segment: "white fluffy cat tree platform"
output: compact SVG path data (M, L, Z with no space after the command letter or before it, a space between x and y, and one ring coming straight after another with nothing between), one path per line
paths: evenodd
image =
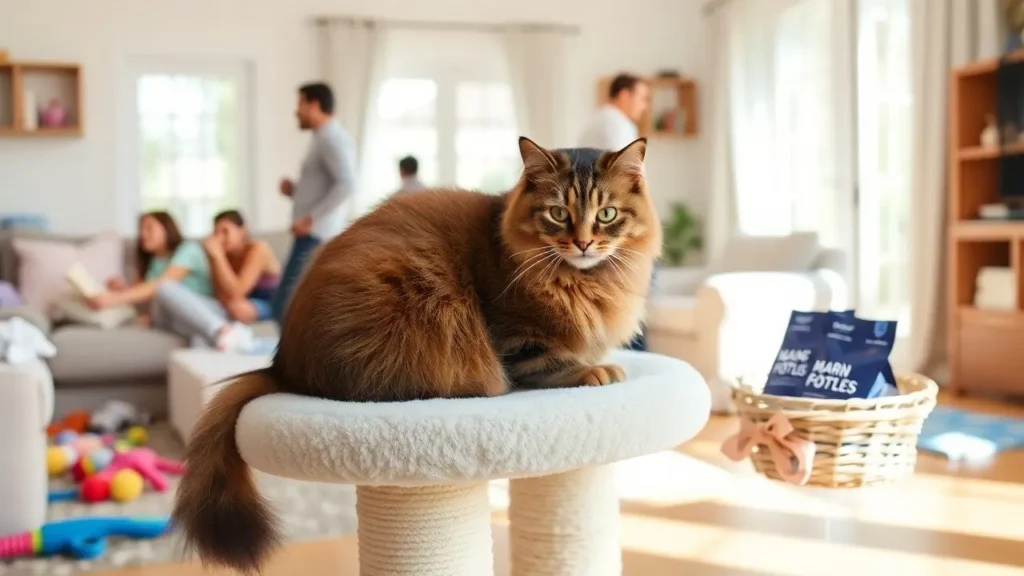
M608 576L621 574L618 500L614 490L614 462L675 447L691 438L706 424L710 408L709 390L700 375L685 362L657 355L622 351L611 357L627 369L628 381L603 387L524 391L496 398L421 401L398 403L345 403L281 394L262 397L245 406L235 434L242 457L254 468L273 475L311 481L357 485L358 536L360 576L487 576L493 574L491 519L487 480L510 478L510 547L513 576Z

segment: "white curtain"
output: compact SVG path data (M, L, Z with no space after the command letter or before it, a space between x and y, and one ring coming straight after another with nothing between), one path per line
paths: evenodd
M711 17L711 39L710 52L713 56L712 65L712 78L705 99L710 105L710 118L708 131L711 144L711 166L710 195L705 230L705 250L707 261L714 262L721 255L729 238L737 228L737 223L731 135L729 95L731 91L728 63L730 57L729 44L734 15L730 6L724 4Z
M852 149L850 132L842 129L852 101L842 96L849 87L848 37L837 34L846 3L833 0L759 0L755 2L733 1L720 6L714 18L718 63L714 89L725 109L712 112L712 138L716 153L709 236L713 259L723 240L736 231L747 234L787 234L796 230L816 230L827 245L846 244L850 227L842 222L843 204L852 188L848 155ZM726 149L728 166L719 158ZM735 213L735 230L730 228Z
M569 62L574 44L574 36L563 31L545 27L526 25L510 25L504 33L504 40L511 86L512 86L519 132L543 146L551 148L573 145L571 135L567 134L566 110L565 105L569 100L568 85L570 78Z
M378 199L367 197L368 179L366 161L372 110L381 83L387 34L381 24L371 21L338 19L325 22L320 29L320 68L323 79L331 86L335 96L335 116L352 136L357 147L357 155L359 183L354 201L349 203L352 217L356 217L368 210Z
M942 380L946 356L945 341L947 313L945 263L947 252L946 214L948 195L948 99L950 70L982 58L998 56L1002 48L1000 0L911 0L912 57L914 114L911 200L914 216L911 220L911 270L910 281L912 334L910 350L912 369Z

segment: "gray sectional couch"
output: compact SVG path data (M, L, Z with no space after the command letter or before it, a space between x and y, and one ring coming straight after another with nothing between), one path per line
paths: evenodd
M48 360L56 391L55 413L58 417L70 410L81 409L94 410L108 399L119 399L131 402L141 409L155 415L164 414L167 402L166 385L167 363L170 352L187 344L182 339L172 334L132 325L107 330L81 325L54 325L39 313L25 308L0 308L0 320L17 315L31 321L45 331L57 349L56 356ZM29 230L1 230L0 235L0 279L18 286L18 259L11 239L21 237L61 242L78 243L86 241L88 237L64 236ZM290 246L290 236L284 232L254 235L270 244L283 264ZM132 278L134 246L134 239L125 239L125 277ZM257 333L265 335L276 332L273 323L266 322L256 327Z

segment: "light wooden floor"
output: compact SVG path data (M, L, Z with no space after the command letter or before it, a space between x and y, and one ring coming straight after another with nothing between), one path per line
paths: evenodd
M748 464L730 462L717 452L721 441L734 430L735 420L715 417L701 435L678 451L657 454L620 465L619 482L623 516L623 556L626 576L673 576L866 575L995 576L1024 574L1024 451L1005 452L987 464L959 464L922 453L916 475L900 486L849 491L833 491L794 487L765 480L753 474ZM278 554L265 576L332 576L357 574L354 540L347 538L291 545ZM120 571L103 576L195 576L208 574L192 563ZM491 496L495 507L496 557L506 557L504 522L505 491L502 485L494 485ZM956 403L1008 414L1024 415L1024 408L975 400ZM498 574L506 574L503 562Z

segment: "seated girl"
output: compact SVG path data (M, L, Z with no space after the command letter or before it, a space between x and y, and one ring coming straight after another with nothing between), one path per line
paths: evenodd
M175 332L193 340L200 339L221 350L244 351L251 345L252 331L246 324L271 318L271 301L280 279L281 266L270 247L264 242L251 240L242 217L236 210L219 213L214 220L214 234L201 243L209 260L215 297L206 297L178 283L164 282L157 291L156 305L159 315L170 317Z
M107 290L86 300L93 309L108 308L127 304L132 305L148 304L153 300L161 283L171 281L179 283L183 288L202 295L212 295L213 289L208 261L201 245L195 242L184 241L173 217L167 212L156 211L143 214L139 220L136 254L137 280L130 286L121 278L109 278L106 283ZM150 320L143 315L143 324Z

